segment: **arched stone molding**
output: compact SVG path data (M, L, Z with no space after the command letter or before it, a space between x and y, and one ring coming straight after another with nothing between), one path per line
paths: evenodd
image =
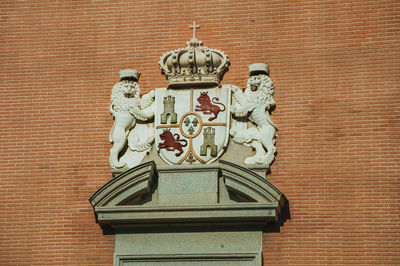
M109 207L123 205L131 199L149 193L156 180L156 169L154 161L150 161L128 170L117 177L112 179L95 192L89 200L93 207Z
M225 228L243 227L263 229L270 223L280 223L289 217L282 216L283 209L287 208L287 201L284 195L271 183L254 172L232 163L220 160L219 164L196 166L164 166L157 168L154 162L144 163L121 174L108 182L89 198L95 212L97 222L101 225L105 234L114 233L119 230L156 230L168 228L201 228L211 226Z

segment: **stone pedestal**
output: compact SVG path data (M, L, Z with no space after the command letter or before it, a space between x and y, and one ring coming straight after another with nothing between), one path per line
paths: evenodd
M102 187L90 198L97 220L105 234L115 234L115 265L248 265L262 265L262 231L271 226L280 225L287 217L287 201L282 193L264 178L249 170L225 161L219 161L219 164L190 166L164 166L157 168L154 162L145 163L129 170L111 180Z

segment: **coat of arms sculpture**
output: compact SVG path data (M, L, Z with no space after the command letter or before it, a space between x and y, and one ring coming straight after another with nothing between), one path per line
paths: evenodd
M230 64L228 57L221 51L205 47L195 36L198 26L195 22L191 27L193 31L193 38L187 43L187 47L166 53L160 58L159 65L168 82L168 88L158 88L141 97L138 82L140 74L137 70L120 70L120 82L115 85L112 92L110 111L115 121L110 136L113 146L110 151L110 163L113 173L120 173L141 163L146 159L155 160L158 155L165 164L173 165L196 164L210 164L229 153L229 142L244 145L251 155L246 157L242 152L229 155L241 160L241 165L269 168L275 157L275 137L277 129L270 117L271 108L275 105L273 98L274 87L270 78L267 65L263 63L249 65L250 76L244 91L233 85L224 85L220 83Z

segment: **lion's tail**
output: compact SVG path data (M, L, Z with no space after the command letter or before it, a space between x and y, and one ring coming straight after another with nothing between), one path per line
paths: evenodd
M212 103L217 104L223 106L223 110L222 108L220 111L225 111L226 109L225 105L222 103L216 101L219 101L219 98L217 97L213 97L212 99Z
M184 144L180 144L184 147L188 146L187 145L187 141L184 139L180 139L180 136L178 134L174 134L175 140L175 141L180 142L184 142Z
M181 145L183 146L181 147L186 147L187 145L187 141L184 139L182 139L178 141L183 142L185 143Z

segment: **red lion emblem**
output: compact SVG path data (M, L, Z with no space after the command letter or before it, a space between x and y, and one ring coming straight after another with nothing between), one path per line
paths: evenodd
M217 118L217 117L220 111L221 112L225 111L225 105L219 102L219 98L214 96L211 102L208 92L201 92L200 96L196 99L200 105L196 105L195 111L203 111L203 114L214 114L214 117L211 117L207 120L211 121ZM220 110L222 109L217 105L222 105L224 109Z
M172 134L169 129L166 129L159 135L162 141L164 142L160 143L159 142L158 148L162 149L164 148L168 151L173 151L177 149L179 152L175 154L176 157L180 156L183 152L182 146L183 147L187 146L187 141L179 138L181 137L177 134ZM184 142L184 144L183 144L179 142Z

